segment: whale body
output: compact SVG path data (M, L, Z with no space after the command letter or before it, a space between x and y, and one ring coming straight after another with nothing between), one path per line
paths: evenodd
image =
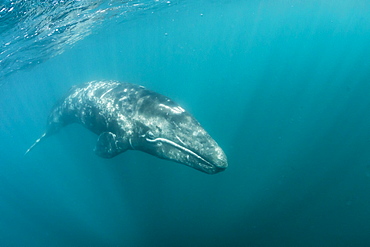
M226 155L220 147L202 127L197 120L180 106L169 98L138 85L113 81L94 81L72 87L67 95L55 104L48 118L46 132L25 152L27 153L44 138L54 134L67 125L73 123L79 123L99 136L94 151L98 155L104 158L111 158L128 150L139 150L163 159L171 160L188 166L209 174L213 174L225 170L228 165Z

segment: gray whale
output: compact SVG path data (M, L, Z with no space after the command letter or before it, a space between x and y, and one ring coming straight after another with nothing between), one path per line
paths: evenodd
M213 174L225 170L228 165L226 155L220 147L202 127L197 120L180 106L169 98L138 85L113 81L92 81L79 86L72 87L67 95L54 106L48 118L46 132L27 150L26 154L43 139L57 132L63 127L72 123L79 123L99 136L94 150L96 154L104 158L111 158L128 150L139 150L163 159L171 160L188 166L209 174Z

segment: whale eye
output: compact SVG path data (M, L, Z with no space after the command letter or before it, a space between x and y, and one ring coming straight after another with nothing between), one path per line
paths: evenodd
M149 131L146 133L146 137L150 139L155 139L155 137L153 133L154 132Z

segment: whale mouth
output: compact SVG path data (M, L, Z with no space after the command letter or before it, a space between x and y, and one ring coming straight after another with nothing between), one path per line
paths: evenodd
M165 138L159 138L161 137L151 139L146 136L146 141L154 143L164 143L169 145L181 151L181 155L177 155L173 157L166 156L162 158L173 160L179 163L184 164L201 171L210 174L214 174L222 171L227 168L227 162L223 160L219 159L215 159L216 162L212 162L203 156L192 150L173 141L169 140Z

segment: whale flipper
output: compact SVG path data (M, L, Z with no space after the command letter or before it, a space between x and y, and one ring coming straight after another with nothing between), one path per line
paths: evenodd
M94 149L95 154L101 157L106 158L112 158L128 149L128 143L122 142L122 138L118 139L116 135L114 133L110 132L103 132L103 133L99 135L96 145Z

